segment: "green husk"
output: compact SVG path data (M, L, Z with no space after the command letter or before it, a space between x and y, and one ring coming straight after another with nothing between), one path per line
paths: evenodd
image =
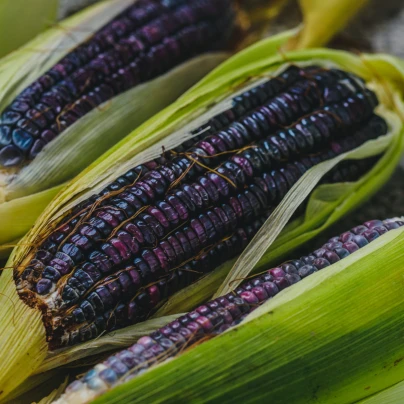
M380 55L372 57L364 55L360 57L345 52L322 49L278 53L278 49L290 39L295 32L288 32L259 43L231 58L210 74L180 99L133 132L129 136L106 153L73 181L51 202L33 228L14 251L8 263L9 267L18 267L24 260L28 260L32 245L37 237L45 237L63 214L74 204L100 189L106 184L132 167L159 155L162 144L168 149L180 144L188 136L186 130L175 131L207 111L211 105L225 98L237 88L248 83L251 78L276 71L287 62L302 63L321 62L327 66L336 64L363 77L376 88L385 108L395 111L395 118L389 121L391 128L390 134L374 142L369 142L356 150L358 158L384 150L384 156L368 175L352 185L342 184L336 185L333 199L325 200L323 209L319 210L317 202L309 202L309 214L285 230L279 240L284 239L284 244L276 242L268 253L257 265L267 265L273 259L277 259L286 252L286 243L293 249L337 220L346 212L355 207L381 186L390 175L397 163L403 147L402 116L401 94L398 87L403 76L400 61ZM192 306L215 293L224 277L216 276L220 273L226 276L231 267L225 265L198 283L198 290L192 300ZM46 348L42 329L39 325L32 333L39 333L43 338L32 342L29 333L24 334L24 349L16 350L21 356L39 347ZM25 317L39 314L20 301L14 289L13 300ZM34 374L41 367L45 357L35 358L31 355L26 360ZM6 271L0 279L0 288L12 285L11 271ZM318 180L320 176L316 167L301 181ZM10 391L29 375L13 378L13 385L9 384L6 391ZM188 309L187 302L178 302L178 295L170 301L177 299L176 309L182 312ZM285 224L284 220L275 222L272 231L278 234ZM5 363L0 356L0 384L3 384ZM318 193L313 194L319 203L324 196L320 186ZM385 72L381 81L372 70L380 71L381 67ZM18 362L12 363L14 358L7 358L6 365L18 367ZM3 327L0 327L0 355L5 351L1 346ZM326 164L321 174L325 174L332 164ZM10 336L14 333L9 324L6 328ZM179 294L185 294L196 287L192 286ZM0 318L4 318L3 308L0 303ZM295 202L288 209L296 209L299 204ZM279 217L288 214L282 208ZM205 295L198 294L200 285ZM265 251L261 248L258 255Z
M10 52L16 49L41 32L56 22L58 6L58 0L30 0L29 4L24 0L0 0L0 58L6 55Z
M275 299L270 300L255 311L240 325L158 366L101 396L94 403L136 403L149 402L180 403L191 402L231 403L237 396L237 401L248 403L268 401L272 403L333 403L337 404L352 403L394 384L404 378L404 346L400 343L404 316L404 295L401 291L404 265L404 229L398 229L384 235L356 253L332 266L311 276L283 292Z
M334 34L342 30L350 18L356 14L367 2L367 0L358 0L354 1L346 0L299 0L299 4L303 15L303 22L305 29L295 38L290 42L294 49L301 49L322 46L328 42Z
M42 212L45 205L64 187L60 185L55 187L54 187L27 197L23 197L2 203L0 206L1 228L7 229L7 232L0 230L0 258L7 258L9 255L13 247L18 243L18 239L29 230L36 219Z
M370 397L360 401L358 404L401 404L404 399L404 382L400 382Z

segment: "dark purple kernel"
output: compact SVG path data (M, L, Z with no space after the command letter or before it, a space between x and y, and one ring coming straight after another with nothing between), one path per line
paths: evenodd
M344 243L342 247L348 251L351 254L358 250L359 248L357 244L352 241L346 241L348 242Z
M391 230L396 229L400 227L398 223L394 221L390 221L386 220L388 221L384 221L384 228L385 226L387 230Z
M352 240L354 236L354 234L350 232L346 232L342 234L341 235L341 236L337 239L343 243L346 243Z
M102 380L110 385L114 384L118 379L118 376L114 370L110 369L105 369L99 373L99 376Z
M312 274L317 271L317 268L313 265L305 265L299 269L298 272L300 277L303 278L304 278Z
M12 141L12 136L11 134L12 132L9 126L1 125L0 126L0 146L4 146L9 145Z
M313 262L313 266L320 270L332 264L330 264L330 263L327 259L323 258L316 258Z
M16 146L12 145L7 145L9 146L6 146L0 150L0 165L4 166L5 167L10 167L18 165L23 161L24 157L22 153Z
M39 280L36 286L36 289L37 293L41 295L49 293L50 290L53 284L53 282L49 279L44 278L40 280Z
M361 234L366 238L368 242L370 242L374 240L379 237L379 233L375 230L367 230Z
M350 253L347 249L343 248L335 248L334 251L338 256L341 259L345 258L350 255Z
M378 235L380 235L384 234L389 231L388 230L385 226L377 226L372 229L376 231L380 234Z
M356 235L360 235L364 233L364 232L368 230L368 228L366 226L362 225L361 226L353 227L355 228L351 229L351 232L355 234Z

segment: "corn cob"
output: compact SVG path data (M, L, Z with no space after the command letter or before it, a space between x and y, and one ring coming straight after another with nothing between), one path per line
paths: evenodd
M256 261L243 259L253 250L258 259L265 253L260 264L267 268L271 260L285 250L289 251L338 219L349 209L359 204L386 181L397 161L402 148L401 119L397 112L401 105L398 99L394 102L386 96L388 90L398 96L398 91L391 86L390 79L382 83L365 69L357 58L346 53L312 49L306 58L306 52L289 54L301 71L314 62L322 67L314 69L323 73L337 67L366 79L367 85L355 78L353 83L359 86L358 90L350 84L352 102L339 109L331 103L297 116L300 123L319 113L325 108L335 108L314 124L307 133L317 133L316 142L306 151L297 147L280 146L285 154L281 159L267 159L260 168L254 156L256 150L250 147L254 141L260 150L266 140L252 137L242 151L236 149L225 155L214 155L216 162L211 163L205 154L194 164L192 173L186 173L181 181L165 188L164 195L158 196L150 206L157 207L157 203L188 186L199 183L198 178L209 179L234 158L254 161L251 165L243 164L239 171L244 176L235 178L232 169L219 182L222 191L227 189L214 204L197 208L190 198L186 208L192 220L221 204L231 204L239 210L239 195L243 196L244 210L237 220L237 229L253 224L243 221L248 214L253 218L275 209L239 259L245 271L240 277L248 276ZM177 146L196 135L196 142L203 139L191 131L200 128L214 116L231 108L235 92L239 95L285 70L285 60L275 52L289 37L289 33L261 43L235 57L210 75L189 93L134 133L84 174L78 177L49 207L33 229L16 249L8 264L15 269L18 294L10 270L6 270L0 281L0 296L9 296L18 311L12 317L7 302L0 306L5 327L0 328L3 364L0 378L6 395L31 374L43 366L48 349L46 336L53 347L69 343L70 332L82 328L82 339L88 338L87 323L74 324L79 318L70 320L72 313L99 285L80 297L80 288L83 283L69 285L79 296L77 303L63 302L60 288L51 283L51 294L38 295L36 288L44 270L39 262L38 271L26 272L26 279L21 279L21 275L36 258L54 260L57 252L71 241L66 234L59 243L55 238L56 251L44 251L44 257L34 257L48 241L55 229L72 220L81 210L86 209L85 214L94 213L94 209L107 209L115 193L120 196L143 179L143 173L137 174L129 184L115 184L116 190L99 196L114 181L133 167L141 165L152 171L182 154L185 158L191 143L175 151ZM306 213L288 227L269 252L264 253L288 220L322 177L340 161L352 158L361 160L375 155L382 155L369 173L352 183L321 186L310 196ZM189 287L177 292L163 309L184 312L209 299L229 272L230 280L225 283L233 286L238 273L230 270L232 264L228 262L208 274ZM261 195L257 181L266 174L269 180L273 171L276 177L274 196L286 194L280 203L276 198L271 203L271 192L266 195L268 207L264 210L257 193ZM128 261L117 249L117 262L99 279L101 284L129 266L134 266L134 260L143 257L132 253ZM153 249L169 238L150 229L150 233L156 241L156 245L141 244L138 252L154 255ZM89 261L87 252L82 252L85 260L70 268L59 286L67 285L84 263ZM192 258L203 256L204 233L211 236L202 226L202 231L195 239L195 246L202 255L194 254ZM286 128L275 128L269 137L278 136L299 124L293 120ZM90 250L109 255L100 248L104 244L110 244L110 240L97 240ZM118 327L125 324L127 314L111 313ZM18 340L20 348L10 355L10 340ZM300 161L311 162L310 169L303 174L304 165L294 164ZM332 188L332 198L322 197L323 189ZM381 103L373 112L375 101L372 91L376 92ZM125 222L116 214L114 228ZM174 149L175 153L165 153L160 157L162 145L167 150ZM76 212L75 205L89 199L90 204L85 203ZM70 230L75 231L80 227L79 218ZM20 362L26 360L24 369L12 365ZM101 339L96 339L103 351L107 350ZM210 188L210 199L216 195L215 188ZM117 235L110 229L107 234L113 238ZM160 222L160 226L166 235L168 229ZM178 269L170 263L168 272ZM197 172L204 160L206 168ZM70 348L64 351L67 356L74 351ZM365 131L366 123L375 130ZM364 108L355 108L367 102L371 102ZM361 115L363 122L352 122ZM42 322L44 318L47 329L47 337ZM350 130L338 130L333 124ZM385 70L390 66L389 62L382 65ZM247 188L243 188L241 180L246 181ZM247 158L242 152L252 152ZM143 288L155 286L143 283ZM159 226L157 218L152 227ZM109 200L106 205L102 205L103 199ZM70 324L63 323L68 316ZM179 223L185 227L191 223ZM373 59L369 64L378 64ZM321 129L315 129L324 122ZM356 97L360 93L367 96ZM31 331L26 333L28 325Z
M234 117L224 127L214 130L211 124L222 116L215 116L208 123L211 133L198 140L188 151L188 158L181 156L156 167L131 184L112 192L113 198L92 196L93 202L73 227L69 223L62 225L68 237L60 232L53 234L38 249L34 258L22 274L16 274L19 293L30 304L38 304L47 308L44 319L52 346L71 344L95 337L110 327L106 322L114 306L119 304L122 296L127 300L136 299L130 309L135 319L137 306L144 310L158 303L158 287L150 288L143 294L142 289L200 254L204 249L236 231L238 225L245 225L275 206L310 167L359 146L366 141L386 134L388 129L385 121L372 113L378 102L376 96L356 77L334 69L322 71L316 65L304 69L290 68L278 77L251 90L234 99L231 111ZM213 170L192 170L194 162L204 158L212 158L214 164L221 153L226 155L223 162ZM273 94L274 83L282 81L287 91ZM233 135L233 143L225 144L217 132ZM186 181L198 176L195 183ZM99 207L98 200L104 201L104 206ZM118 277L108 277L118 271ZM288 126L288 130L278 128ZM179 178L183 183L178 186Z
M134 345L112 356L85 374L83 378L70 384L58 403L74 402L87 403L104 392L120 383L127 381L146 371L150 367L169 358L177 355L190 346L209 337L213 337L236 325L251 312L278 293L312 274L325 268L345 258L359 250L390 230L396 229L404 225L404 221L397 219L383 220L372 220L330 239L327 243L312 253L293 260L288 261L257 276L244 283L232 292L198 307L193 311L185 315L147 336L143 337Z
M79 46L23 91L2 113L0 119L0 163L5 167L19 166L26 161L34 159L46 145L67 128L93 109L117 95L143 82L150 80L195 55L211 49L214 39L216 47L220 48L231 32L235 14L231 1L215 1L204 0L188 4L181 1L165 2L161 1L141 1L128 8L99 31L89 40Z

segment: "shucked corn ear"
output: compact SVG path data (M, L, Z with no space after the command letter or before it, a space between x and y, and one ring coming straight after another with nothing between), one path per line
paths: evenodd
M222 48L229 49L229 44L234 44L234 24L239 25L252 34L247 41L256 40L265 30L269 19L274 17L284 2L259 0L253 4L241 0L241 8L236 5L236 0L185 2L117 0L99 4L62 23L31 42L26 46L0 63L1 98L0 103L0 160L3 167L0 171L0 216L3 220L0 236L0 244L11 243L26 232L45 205L60 189L59 184L69 179L147 118L170 102L226 56L222 53L212 53L184 63L177 67L179 63L205 51ZM307 26L300 34L305 37L307 29L311 30L312 46L319 38L313 26ZM314 10L307 3L304 7L305 14ZM7 246L0 247L0 255L8 253ZM336 20L347 20L336 12ZM159 97L150 97L151 92Z
M136 309L158 301L158 286L145 283L143 276L158 277L151 271L166 268L169 276L179 255L167 256L176 226L185 236L181 239L192 245L191 256L204 265L202 250L237 231L241 238L260 229L232 271L230 263L226 263L191 286L193 298L187 298L187 288L173 297L179 310L186 310L214 294L226 273L230 278L219 290L224 294L236 278L245 277L324 174L344 159L364 160L373 156L380 156L370 172L355 182L335 185L327 200L321 200L321 186L310 198L305 216L298 219L284 235L288 241L271 249L259 264L267 266L286 245L289 250L334 221L377 189L388 177L398 161L402 148L401 98L397 85L400 79L399 62L394 59L360 58L347 53L320 49L278 55L277 51L292 35L287 33L255 45L226 62L170 107L133 133L80 176L56 198L10 258L8 266L15 269L14 275L22 300L18 297L11 270L5 270L0 280L1 296L8 296L0 307L3 323L1 328L2 360L1 382L4 396L38 368L46 357L47 346L43 318L50 342L55 346L93 337L109 323L103 316L106 311L117 320L129 320L126 310L120 318L113 309L123 307L113 294L123 285L127 303ZM86 219L93 217L100 226L83 235L74 224L64 235L62 222ZM139 226L140 221L145 222L138 241L125 225ZM386 73L381 81L371 67L381 63ZM91 285L85 273L92 266L96 284ZM161 146L175 151L161 155ZM95 312L97 323L90 320L91 310ZM263 219L274 207L274 211L263 225ZM135 279L148 289L145 294ZM165 176L157 171L166 165ZM24 368L16 366L24 357ZM129 300L142 295L143 301ZM218 114L222 119L208 120ZM128 218L120 216L127 210ZM11 340L14 348L9 355ZM246 255L255 257L244 261Z
M155 365L164 362L169 358L180 356L184 350L191 350L199 344L211 339L240 324L249 314L275 297L283 290L299 282L320 270L329 271L335 263L340 262L388 232L404 226L404 221L397 219L383 220L372 220L332 238L320 248L309 254L286 262L246 281L232 292L203 304L191 312L178 318L147 336L140 338L137 343L122 351L118 352L89 371L80 379L69 385L57 403L87 403L118 385L131 381L129 385L126 385L114 394L113 390L104 400L111 402L123 396L128 402L131 398L139 402L145 399L131 390L130 385L135 388L141 385L141 380L137 385L134 378L143 374ZM280 389L284 395L282 396L272 387L277 384L273 377L269 377L262 387L266 389L259 399L267 398L274 402L290 402L288 390L284 386ZM192 390L193 401L197 398L207 400L210 394L199 386ZM170 394L178 394L175 398L181 402L189 393L170 385ZM271 330L263 330L268 336L276 346L275 336L271 336ZM256 390L248 392L253 395L245 401L257 399ZM257 378L258 369L252 367L252 377ZM292 379L290 374L284 373L277 376ZM252 328L259 327L259 314L258 319ZM238 388L248 388L240 381ZM266 349L271 352L275 349L267 345ZM266 313L265 306L261 308L261 313ZM211 382L215 383L215 378L212 374ZM226 389L226 384L221 384L222 389ZM260 364L265 368L265 361ZM249 327L248 323L242 327ZM275 362L280 360L273 358Z

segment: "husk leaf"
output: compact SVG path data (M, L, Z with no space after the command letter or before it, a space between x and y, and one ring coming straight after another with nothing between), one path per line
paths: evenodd
M6 258L17 243L19 238L29 230L36 219L40 215L47 204L64 186L60 185L29 196L5 202L0 205L0 215L1 219L0 232L0 258Z
M404 229L397 229L386 234L347 258L285 290L278 298L270 300L256 310L240 325L211 340L192 348L181 355L160 365L101 396L94 403L126 403L156 402L173 403L191 402L231 403L236 396L238 401L248 403L269 401L273 403L352 403L398 382L404 377L404 347L398 342L401 338L404 315L403 273L404 263L404 252L401 247L404 241Z
M0 334L0 350L2 358L1 366L0 383L1 388L0 395L0 400L4 399L9 393L16 388L35 371L35 370L44 360L48 351L46 340L45 330L43 326L41 313L30 308L21 301L16 290L13 279L13 274L11 269L5 269L0 278L0 317L1 321Z
M299 3L303 17L303 27L301 31L288 45L293 49L300 49L323 46L338 32L343 29L348 22L367 2L367 0L358 0L354 1L348 0L299 0Z
M29 4L24 0L0 0L0 58L19 47L36 35L56 22L58 7L58 0L30 0Z
M404 382L402 381L377 393L370 397L365 399L358 402L358 404L401 404L404 399Z

